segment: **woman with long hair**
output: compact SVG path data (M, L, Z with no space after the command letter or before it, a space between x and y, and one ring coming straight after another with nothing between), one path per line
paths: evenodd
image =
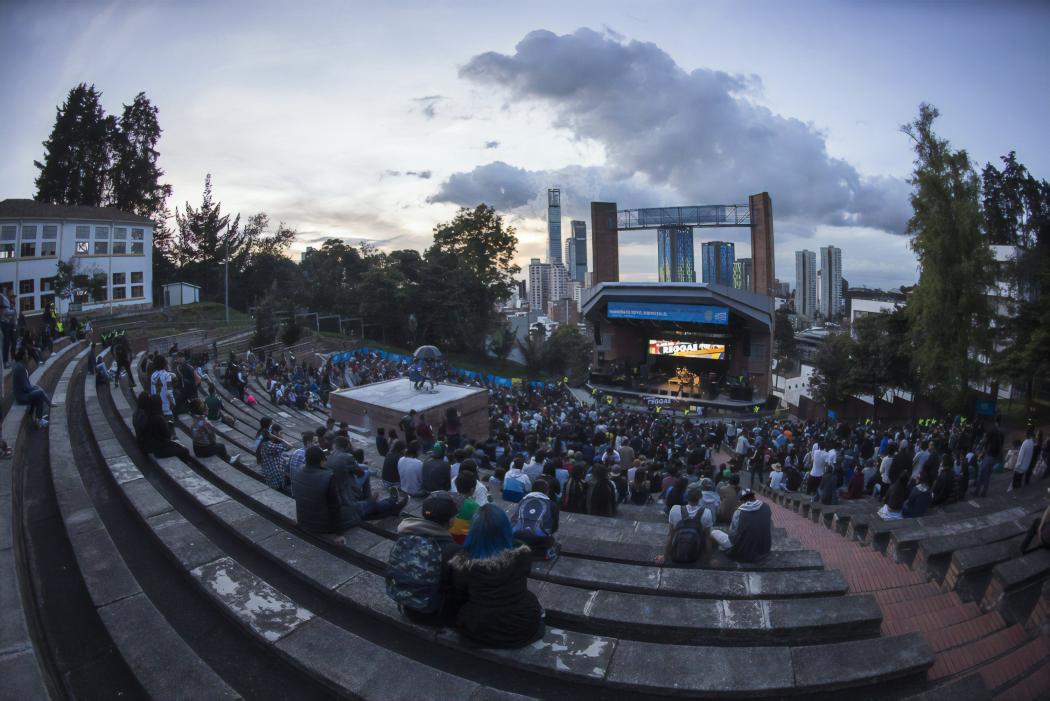
M453 557L450 564L453 574L453 591L457 608L456 627L459 633L475 642L489 647L510 648L522 647L540 638L544 634L543 611L536 597L528 588L528 577L531 570L532 552L527 545L515 546L510 521L503 509L493 504L484 504L475 513L462 551Z

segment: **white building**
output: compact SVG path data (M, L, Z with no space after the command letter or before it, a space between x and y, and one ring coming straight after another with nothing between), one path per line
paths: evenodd
M838 318L843 313L842 292L842 276L841 249L834 246L827 246L820 249L821 262L820 291L820 313L826 319L830 320Z
M200 287L189 283L180 282L166 284L162 286L164 306L178 306L199 303L200 299Z
M814 252L808 250L796 251L796 293L795 297L796 313L806 319L814 319L816 312L816 256Z
M543 263L537 258L532 258L528 268L528 298L530 309L546 311L547 303L550 299L550 284L551 276L549 263Z
M0 200L0 290L15 295L17 308L28 316L41 313L48 301L54 303L59 314L75 311L107 310L116 307L152 307L152 240L155 226L149 219L110 208L49 204L27 199ZM87 289L75 290L71 299L55 299L53 282L59 260L75 262L77 273L90 277L99 274L106 278L98 297L92 297Z

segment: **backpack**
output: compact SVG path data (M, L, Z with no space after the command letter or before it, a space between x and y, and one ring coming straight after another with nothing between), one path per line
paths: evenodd
M502 498L506 501L514 503L521 502L526 493L525 484L517 478L507 476L503 481Z
M702 521L706 508L702 508L693 516L689 518L687 507L683 505L678 507L682 512L682 519L674 526L670 547L670 557L672 562L684 564L696 562L703 550L704 540Z
M513 536L528 544L533 544L541 542L549 538L553 529L553 516L549 500L534 496L521 501L512 529Z
M406 535L398 538L390 552L385 578L387 595L401 607L422 613L436 613L442 605L442 551L432 538L418 535Z
M570 476L566 483L562 497L562 508L567 512L582 513L586 513L586 487L583 481L575 476Z

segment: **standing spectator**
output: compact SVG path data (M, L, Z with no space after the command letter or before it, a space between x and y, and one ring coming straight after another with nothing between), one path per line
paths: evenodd
M974 491L974 495L978 497L986 496L990 484L991 474L996 464L1000 463L1002 459L1002 449L1004 441L1003 435L999 427L999 423L997 420L994 425L986 431L983 442L982 455L978 468Z
M165 357L158 354L154 359L153 364L154 370L150 378L150 394L159 397L163 414L171 420L174 414L175 400L172 384L172 375L167 369L167 362Z
M386 436L385 428L379 427L377 431L376 439L375 440L377 451L380 456L385 458L389 451L390 445Z
M455 555L450 562L453 575L454 598L457 604L456 629L463 636L485 647L506 648L522 647L540 638L544 634L543 611L536 597L528 588L528 578L531 570L532 554L529 546L514 547L510 520L502 509L491 503L479 508L472 522L463 550Z
M1012 481L1012 487L1016 489L1023 485L1029 484L1035 464L1036 454L1036 444L1034 438L1034 428L1030 425L1026 431L1026 436L1018 451L1014 466Z
M2 339L0 339L0 348L2 348L2 360L5 367L14 356L16 345L16 322L17 316L14 305L14 297L0 291L0 332L2 332Z

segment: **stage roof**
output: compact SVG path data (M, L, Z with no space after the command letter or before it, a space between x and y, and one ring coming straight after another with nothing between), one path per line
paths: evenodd
M588 316L602 305L610 301L631 301L657 303L722 305L737 313L748 317L759 323L772 326L774 307L774 297L720 285L702 283L648 282L603 282L585 291L581 309L584 316Z

